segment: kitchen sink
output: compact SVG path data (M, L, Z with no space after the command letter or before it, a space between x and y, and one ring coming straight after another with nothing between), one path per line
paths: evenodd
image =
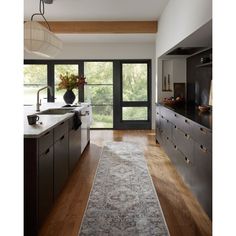
M68 113L74 110L76 108L56 108L54 109L49 109L38 113L36 114L43 115L59 115Z

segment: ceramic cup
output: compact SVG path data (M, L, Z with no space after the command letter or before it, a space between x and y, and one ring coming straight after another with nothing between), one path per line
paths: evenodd
M37 123L35 122L39 120L39 116L34 114L33 115L29 115L27 116L29 125L33 125Z

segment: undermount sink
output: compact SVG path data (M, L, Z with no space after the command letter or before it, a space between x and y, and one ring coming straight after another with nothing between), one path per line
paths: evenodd
M54 109L49 109L38 113L36 114L43 115L59 115L68 113L74 110L76 108L56 108Z

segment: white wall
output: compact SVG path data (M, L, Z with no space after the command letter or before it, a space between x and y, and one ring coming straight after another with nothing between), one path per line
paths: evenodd
M161 91L162 71L162 67L161 56L182 41L187 37L204 25L212 19L212 0L170 0L163 12L158 22L158 31L156 39L156 56L157 60L156 67L156 80L158 81L156 101L161 101L165 97L171 96L171 93L165 93L165 96ZM184 67L183 63L180 68ZM178 75L179 79L182 76ZM183 71L181 68L181 74Z
M151 59L152 61L152 127L155 128L155 112L156 90L156 82L155 77L156 73L155 68L156 61L155 60L155 42L151 43L65 43L62 52L54 59ZM46 59L39 56L36 56L32 54L25 52L24 59Z
M156 48L157 58L163 54L168 50L180 42L192 33L198 29L210 20L212 19L212 0L170 0L168 4L164 10L158 22L158 31L156 39Z

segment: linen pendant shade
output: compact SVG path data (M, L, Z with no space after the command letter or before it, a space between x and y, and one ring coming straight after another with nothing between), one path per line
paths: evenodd
M24 47L27 52L33 53L42 56L50 58L54 58L61 50L63 45L61 40L53 33L48 29L39 23L35 21L28 21L24 23Z

